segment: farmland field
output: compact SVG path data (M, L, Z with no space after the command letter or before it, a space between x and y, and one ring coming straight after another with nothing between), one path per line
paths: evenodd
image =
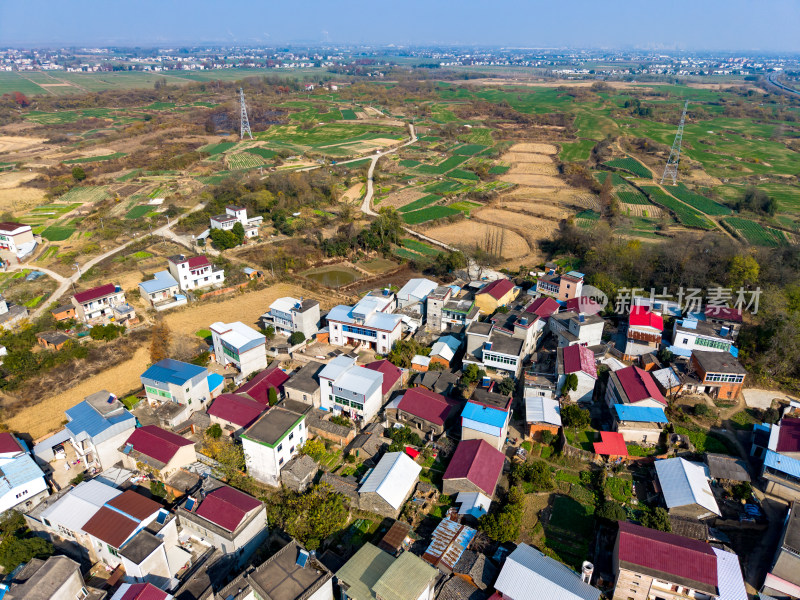
M458 210L462 212L467 216L469 216L471 210L482 207L483 205L479 203L475 202L465 201L460 201L449 205L449 207Z
M452 154L458 155L469 156L473 156L481 152L487 147L479 144L465 144L454 149Z
M397 212L404 213L414 211L424 208L442 199L442 197L434 194L430 194L413 201L399 208Z
M211 144L199 148L199 151L206 153L213 156L223 153L232 148L237 144L234 142L219 142L221 143Z
M774 247L787 244L788 242L785 235L782 231L763 226L756 222L751 220L738 217L729 217L724 219L724 223L733 229L748 241L748 243L758 246Z
M479 176L471 171L456 168L449 172L448 175L453 178L458 179L474 181L479 181Z
M83 163L98 162L116 159L126 156L126 153L116 152L111 154L98 156L92 156L73 159L65 160L63 164L74 164Z
M691 227L698 227L704 229L713 229L714 225L701 213L687 205L674 198L656 186L642 186L642 190L644 190L655 204L662 205L674 213L682 224Z
M151 211L153 207L149 205L139 205L135 206L128 211L125 216L125 219L134 219L143 217Z
M342 119L347 120L357 120L357 116L355 112L351 109L342 109L340 110L342 118Z
M711 215L729 215L733 213L731 209L708 198L692 191L687 188L682 182L675 186L667 186L668 191L677 198L706 214Z
M509 166L499 165L495 165L490 168L489 171L490 174L494 174L498 175L507 173L508 172L510 168Z
M84 186L73 188L59 198L59 202L65 202L85 204L100 201L106 198L107 192L105 186Z
M67 239L75 232L75 228L52 225L42 231L41 236L50 241L63 241Z
M608 166L624 170L643 178L652 179L653 176L651 171L634 158L628 157L620 159L614 159L603 163Z
M407 224L412 225L461 214L458 210L443 206L434 206L402 214L403 221Z
M243 170L261 167L265 164L263 159L259 156L255 154L243 152L232 154L226 156L227 165L230 170Z
M245 152L259 156L265 159L270 159L276 157L276 152L273 151L266 148L256 147L254 148L249 148L245 149Z
M436 165L421 165L415 168L417 172L427 174L442 175L457 167L470 158L466 156L451 156Z
M592 149L596 143L594 140L581 140L576 142L571 142L562 144L562 148L559 156L564 162L576 162L588 160Z
M409 238L403 238L401 241L403 247L415 252L426 255L435 256L441 252L433 248L427 244L417 240Z

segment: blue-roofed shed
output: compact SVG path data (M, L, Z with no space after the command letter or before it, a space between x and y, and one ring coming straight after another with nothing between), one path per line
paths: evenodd
M637 422L641 422L665 424L669 422L663 409L659 407L648 407L633 405L615 404L614 409L619 421Z
M508 412L471 402L467 402L462 412L462 419L467 419L488 425L494 427L502 428L505 424L508 417Z
M767 449L764 460L764 467L772 469L776 472L796 478L800 478L800 460L795 459L786 455L775 452Z
M224 383L224 378L222 375L215 373L210 373L207 377L209 390L213 395L216 390L221 387Z

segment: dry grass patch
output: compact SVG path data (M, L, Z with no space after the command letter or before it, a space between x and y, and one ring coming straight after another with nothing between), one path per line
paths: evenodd
M43 203L45 198L45 191L40 189L21 187L0 189L0 212L10 211L17 216Z
M460 221L460 222L424 230L425 235L450 245L457 247L470 249L481 244L485 240L487 232L494 228L486 224L469 221ZM511 230L506 230L501 253L507 259L519 258L528 255L530 251L530 247L524 238Z
M552 164L552 159L550 155L538 153L530 153L510 151L502 155L501 160L510 163L529 163Z
M543 175L519 173L512 170L499 177L501 181L512 183L522 186L543 187L551 187L556 188L563 187L567 187L564 181L552 175Z
M500 201L497 206L500 208L516 212L529 214L547 219L560 220L566 218L575 212L574 211L562 206L555 205L545 202L529 201L531 202L508 202Z
M485 208L473 213L473 218L477 218L481 220L502 226L506 228L512 228L523 230L526 234L538 239L543 239L549 236L550 234L557 226L553 221L514 212L492 208Z
M559 149L553 144L542 143L526 142L524 143L518 143L512 146L509 150L511 152L556 155Z
M427 194L420 189L406 188L390 194L380 202L380 207L386 206L390 206L395 208L399 208L408 204L427 195Z
M355 202L361 198L365 185L366 184L361 183L357 183L345 191L339 199L340 202L350 203L351 202Z
M19 136L0 136L0 153L12 152L27 149L42 144L47 141L46 138L27 137Z
M525 175L531 174L538 175L558 176L558 171L555 165L551 161L547 163L535 163L531 162L527 163L516 163L504 176L515 176L520 174Z

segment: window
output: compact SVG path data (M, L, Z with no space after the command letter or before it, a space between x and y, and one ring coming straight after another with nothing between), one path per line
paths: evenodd
M88 592L85 587L82 587L76 595L77 600L82 600L87 597L88 597Z
M291 440L294 438L294 432L293 432L289 434L288 439Z
M295 449L295 446L291 446L290 451L290 453L294 453Z
M283 464L284 462L284 458L280 458L278 464L279 466Z
M684 337L682 343L684 344L688 344L689 339Z
M278 445L278 446L276 450L277 452L281 452L282 450L282 444Z
M109 553L116 557L120 556L119 555L117 549L113 547L109 544L107 544L107 548Z

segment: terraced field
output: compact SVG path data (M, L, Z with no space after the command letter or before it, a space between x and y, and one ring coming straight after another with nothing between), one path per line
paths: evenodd
M433 206L409 212L403 213L402 218L405 223L409 225L414 225L461 214L459 210L444 206Z
M706 214L719 216L724 215L730 215L733 211L728 207L718 203L704 196L690 190L682 183L675 186L667 186L667 189L673 196Z
M67 202L84 204L97 202L107 198L107 188L104 186L84 186L73 188L57 200L62 203Z
M663 206L673 212L681 223L689 227L695 227L709 230L714 228L714 224L707 219L703 214L678 200L668 194L660 188L655 186L642 186L642 190L646 192L650 198L655 204Z
M637 176L649 179L652 179L653 176L651 171L637 160L631 157L625 157L627 158L615 159L603 163L607 166L627 171Z
M84 163L99 162L111 160L119 158L126 156L126 154L121 152L116 152L114 153L105 155L84 157L80 158L71 159L63 161L65 165L66 164L77 164Z
M244 170L256 168L263 166L265 163L263 159L257 154L245 152L238 152L238 153L227 155L226 160L229 170Z
M728 217L722 220L728 226L735 231L749 243L758 246L776 247L781 245L785 245L789 243L784 232L772 228L766 227L754 221L738 217Z

